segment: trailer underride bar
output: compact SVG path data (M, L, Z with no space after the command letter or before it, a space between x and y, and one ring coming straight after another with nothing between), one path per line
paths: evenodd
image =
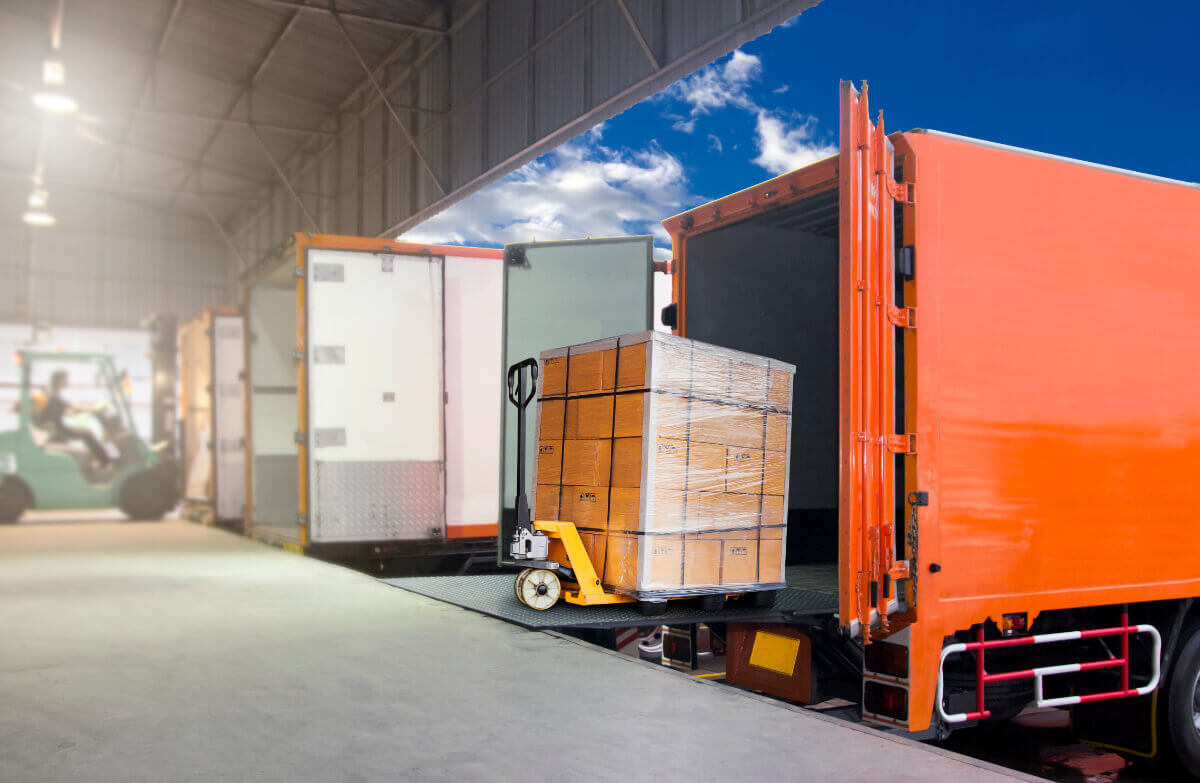
M950 644L942 650L938 672L936 706L939 715L947 724L990 718L991 712L985 708L985 687L987 683L1033 678L1035 688L1035 702L1038 707L1059 707L1112 699L1145 695L1156 689L1160 678L1161 636L1154 626L1146 624L1129 626L1127 613L1122 613L1120 626L1107 628L1033 635L1025 637L985 640L983 624L976 629L976 642ZM1097 661L1047 666L1001 673L987 673L985 666L985 651L990 649L1079 640L1107 636L1121 636L1121 656ZM945 663L948 657L966 652L976 652L976 710L971 712L947 713L943 704ZM1043 677L1094 670L1104 668L1119 668L1121 673L1121 688L1114 691L1050 698L1044 698ZM1136 688L1129 688L1129 639L1131 634L1149 634L1153 640L1152 677L1146 685Z

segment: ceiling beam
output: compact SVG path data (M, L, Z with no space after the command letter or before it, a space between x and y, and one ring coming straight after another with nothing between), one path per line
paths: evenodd
M196 191L190 191L205 213L216 230L223 239L240 264L242 271L247 267L247 260L238 248L220 222L209 208L202 195Z
M357 21L375 25L385 26L420 34L439 36L447 36L447 30L429 26L399 21L366 13L342 10L325 6L309 5L299 0L248 0L253 3L333 16L339 16Z
M351 50L359 63L367 79L382 100L384 105L388 110L393 120L412 149L418 160L429 176L440 193L444 196L447 191L420 148L415 139L399 116L396 109L387 98L387 93L376 78L342 21L340 13L334 13L333 18L341 32L347 45Z
M313 165L322 159L337 142L337 138L328 140L315 150L311 149L312 140L298 148L283 164L283 168L292 169L293 163L297 165L296 173L300 177ZM403 75L389 83L384 89L390 92L411 77L426 60L439 50L442 43L450 39L446 37L438 39L422 50L412 62L406 64ZM336 109L326 120L333 119L347 111L359 94L370 89L371 80L365 79L346 94ZM270 206L270 193L263 196L263 206L242 218L234 229L234 234L239 234L261 217ZM448 36L452 35L468 23L483 7L488 0L480 0L454 21L447 30ZM374 69L380 72L402 53L412 46L411 40L405 40L392 49ZM364 98L364 105L355 112L355 119L359 121L382 100L377 94L372 98ZM340 128L339 133L345 132L346 128ZM300 160L307 154L307 160Z
M314 231L321 233L320 227L303 200L275 159L270 152L258 131L252 127L251 130L264 155L273 167L281 182L292 195Z
M138 91L134 106L140 105L144 98L147 90L153 82L155 72L158 62L166 48L166 43L183 7L183 0L174 0L171 9L158 37L158 42L154 52L150 57L144 70L141 86ZM137 115L131 110L127 117L120 135L120 140L109 166L109 177L111 177L117 162L123 154L126 142Z
M653 70L657 71L661 69L659 61L643 34L625 1L626 0L616 0L617 5L622 13L641 48L646 56Z
M247 80L228 105L222 118L229 121L241 102L249 93L279 50L285 38L293 30L299 19L299 11L294 11L274 37ZM193 179L205 166L204 161L223 129L219 126L209 136L197 157L191 170L180 184L180 192L189 187ZM261 141L256 130L251 126L250 131ZM248 106L247 116L253 116ZM177 196L172 196L170 200L172 204Z

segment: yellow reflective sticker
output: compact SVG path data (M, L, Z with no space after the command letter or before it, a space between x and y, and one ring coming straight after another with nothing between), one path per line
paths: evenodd
M748 664L787 676L792 676L795 669L800 643L798 639L788 637L768 632L758 631L755 636Z

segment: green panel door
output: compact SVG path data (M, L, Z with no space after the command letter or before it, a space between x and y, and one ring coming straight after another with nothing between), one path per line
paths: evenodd
M519 244L506 246L504 289L504 369L525 358L537 358L541 351L653 328L653 237L641 236L586 240ZM516 491L516 408L506 401L502 427L502 520L499 551L504 552L512 532ZM530 483L537 448L535 428L536 410L534 403L527 409L526 484ZM531 486L525 488L532 503Z

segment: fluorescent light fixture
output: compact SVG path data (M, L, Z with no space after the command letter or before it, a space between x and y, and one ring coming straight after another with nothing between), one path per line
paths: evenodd
M22 218L25 223L34 227L50 227L56 225L56 218L49 212L43 209L29 209L23 213Z
M79 108L76 100L67 94L54 90L44 90L33 94L31 98L33 104L38 108L49 113L68 114L76 112Z
M65 67L61 60L51 57L43 61L43 83L49 86L62 86L65 82Z
M28 197L27 204L30 209L44 209L48 202L48 195L47 191L41 188L35 188Z

